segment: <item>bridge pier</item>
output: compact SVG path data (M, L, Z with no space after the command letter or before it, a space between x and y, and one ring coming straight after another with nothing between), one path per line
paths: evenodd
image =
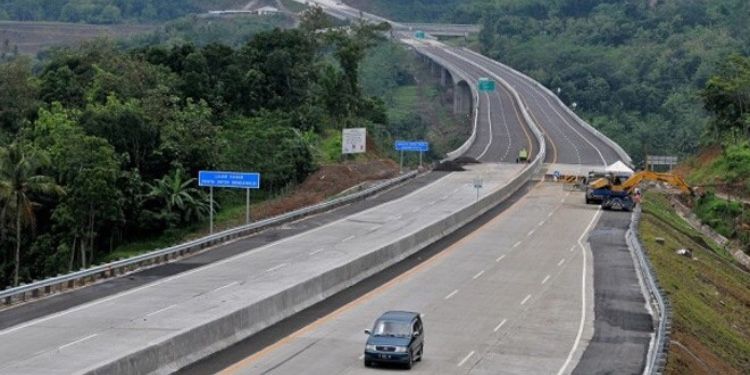
M455 86L453 92L453 113L459 115L463 114L467 115L471 115L472 110L473 106L472 98L471 89L466 81L459 81Z

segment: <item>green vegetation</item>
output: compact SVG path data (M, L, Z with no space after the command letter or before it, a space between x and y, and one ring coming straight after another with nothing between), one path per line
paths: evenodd
M370 9L405 20L463 22L482 23L483 29L479 37L480 51L527 73L549 87L561 89L561 97L566 104L577 103L577 112L621 145L639 162L646 153L687 155L697 151L702 137L709 128L710 117L703 107L700 92L716 69L733 53L750 54L750 31L747 27L747 16L750 12L750 3L743 0L679 0L669 1L559 0L517 0L421 1L373 0ZM363 5L367 2L353 0L352 4Z
M678 374L697 372L737 374L750 372L750 315L747 310L750 305L750 274L739 269L734 263L730 255L687 225L671 208L665 195L646 193L643 206L644 213L640 228L640 233L661 285L666 290L673 307L673 331L667 365L667 373ZM676 255L675 250L685 248L693 252L692 258ZM664 243L657 242L656 237L664 238Z
M369 50L384 43L372 26L355 25L352 34L341 32L315 33L305 30L261 32L239 48L218 44L199 46L189 44L146 46L124 51L103 40L75 49L56 49L35 69L29 60L14 58L0 67L0 287L64 272L183 237L206 219L208 212L206 193L194 185L198 169L256 170L263 172L262 198L283 191L305 179L321 161L340 160L340 148L325 158L315 158L342 127L367 127L377 143L388 137L386 110L382 101L362 93L359 69ZM233 191L220 194L221 203L237 201Z
M170 20L189 14L200 13L210 9L226 9L244 2L236 0L212 0L208 1L198 0L53 0L0 0L0 20L80 22L98 24L111 24L125 22L145 22Z

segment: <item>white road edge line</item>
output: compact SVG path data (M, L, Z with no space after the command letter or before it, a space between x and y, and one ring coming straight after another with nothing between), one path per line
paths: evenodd
M586 270L586 249L583 243L583 239L590 230L601 215L601 208L598 208L596 213L587 227L578 239L578 243L581 249L583 255L582 260L583 270L581 273L581 318L576 338L566 360L556 375L562 375L571 362L574 354L578 347L582 336L586 317L586 279L587 275Z
M457 366L460 367L468 361L475 353L475 351L471 351L470 353L459 362Z
M530 294L526 296L521 303L521 305L523 305L533 296Z
M456 289L445 297L443 298L446 300L450 299L451 298L456 294L458 293L458 290Z
M284 267L288 265L288 263L283 263L281 264L271 268L267 269L266 272L272 272L279 269Z
M482 153L477 157L477 160L481 160L485 155L488 151L491 145L492 145L493 135L492 125L491 112L491 101L488 93L485 92L485 97L486 95L488 105L487 106L487 113L489 133L489 141Z
M481 275L485 273L485 271L483 270L477 273L477 274L473 276L474 281L475 280L481 276Z
M502 255L496 259L496 262L500 262L503 258L505 258L506 255L504 255L506 254Z
M237 285L240 283L237 281L233 281L235 282L230 283L215 289L210 292L215 292L232 286Z
M548 275L543 279L544 280L540 283L543 284L545 284L550 278L552 276Z
M98 334L93 334L88 336L87 336L74 341L64 345L58 347L58 350L62 350L63 349L74 345L90 339L96 336L98 336Z
M152 316L160 313L171 309L177 306L178 305L174 304L169 306L155 311L147 314L144 316L147 317Z
M493 332L497 332L507 321L507 319L503 319L494 329Z

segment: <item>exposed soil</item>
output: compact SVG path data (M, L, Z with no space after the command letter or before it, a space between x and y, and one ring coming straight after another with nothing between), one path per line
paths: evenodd
M715 145L701 151L694 159L690 159L685 162L679 164L673 171L673 173L678 175L683 178L686 178L693 170L697 166L704 166L712 164L721 154L722 150L720 145Z
M265 202L253 207L252 211L254 220L270 217L324 201L328 198L366 182L395 178L399 172L399 165L390 159L377 159L324 166L307 178L305 182L296 188L294 192L284 197Z
M141 24L99 25L72 23L48 22L34 22L0 21L0 43L7 41L12 50L16 45L20 54L34 54L46 48L57 45L73 46L83 41L104 37L113 38L126 37L151 31L157 28L156 24L149 25Z

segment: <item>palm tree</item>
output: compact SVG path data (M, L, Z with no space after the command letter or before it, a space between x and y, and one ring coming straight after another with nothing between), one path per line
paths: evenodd
M194 218L199 220L208 215L208 207L204 193L192 186L196 180L195 178L186 178L184 171L181 169L176 169L172 175L166 175L161 179L155 180L153 184L149 184L150 190L146 197L149 198L154 198L160 201L165 205L166 217L176 215L182 222L187 222Z
M32 200L32 195L39 193L47 194L51 193L62 194L62 188L56 184L51 177L37 174L47 160L40 153L28 152L18 143L14 143L4 148L0 148L0 201L5 202L1 213L15 216L16 247L15 251L14 286L19 285L21 239L21 232L24 227L29 226L34 230L35 224L34 208L40 205Z

